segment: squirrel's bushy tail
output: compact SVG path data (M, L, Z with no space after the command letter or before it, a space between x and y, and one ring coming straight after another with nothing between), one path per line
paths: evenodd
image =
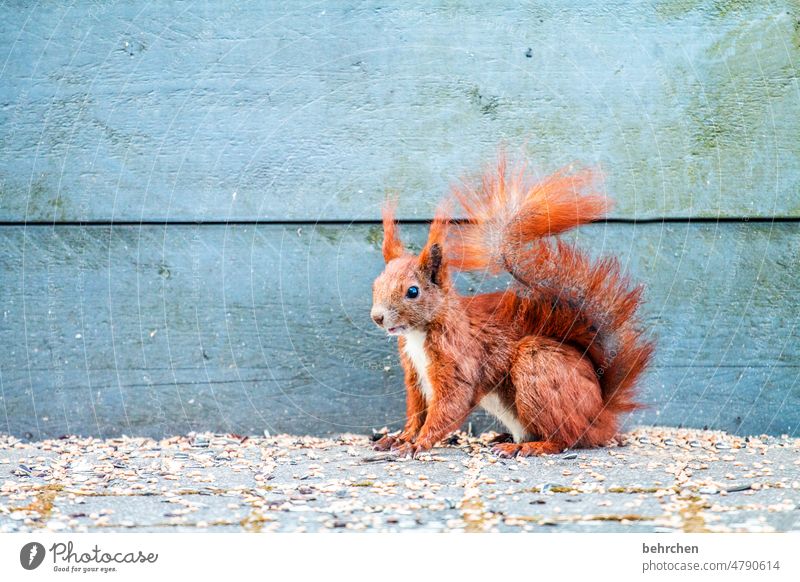
M602 389L606 410L618 413L638 408L634 398L635 383L650 361L655 346L645 338L636 314L644 288L634 285L622 274L617 259L605 258L595 262L573 245L542 238L603 217L610 205L604 196L580 193L591 184L592 174L559 172L535 183L525 176L524 169L510 173L502 158L496 169L486 174L479 185L456 188L455 195L465 211L467 220L452 232L448 242L449 265L458 270L488 269L493 272L508 271L516 281L515 292L504 307L524 329L522 333L542 335L563 341L584 350L594 364Z
M584 349L594 364L603 393L606 409L612 412L630 411L638 407L634 399L636 381L650 362L655 345L645 337L636 313L641 301L643 286L634 286L627 276L622 275L618 261L614 258L604 258L592 263L587 255L572 245L563 241L537 241L518 254L518 261L510 265L510 272L516 281L518 299L514 308L529 326L528 332L555 338Z
M452 193L464 210L469 221L466 228L456 229L448 244L453 267L462 270L490 269L494 274L505 270L504 256L523 246L527 242L559 233L603 217L610 208L610 201L604 196L593 194L581 194L595 181L595 175L590 171L571 172L565 169L555 173L537 182L528 177L524 165L509 171L505 158L501 156L496 168L485 173L481 180L455 186Z

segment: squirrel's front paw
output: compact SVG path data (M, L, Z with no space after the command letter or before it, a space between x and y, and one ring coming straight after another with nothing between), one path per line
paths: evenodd
M416 458L421 453L430 450L431 446L421 443L402 442L393 446L392 451L396 452L401 457L407 457Z
M373 444L373 449L377 451L387 451L400 442L398 437L387 434L381 438Z

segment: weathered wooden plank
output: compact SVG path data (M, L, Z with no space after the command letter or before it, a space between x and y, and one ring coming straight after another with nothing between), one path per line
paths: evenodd
M388 188L402 193L401 216L425 218L449 182L491 160L499 141L520 149L545 172L574 161L603 166L618 217L797 215L800 210L800 87L798 81L800 5L794 0L719 3L710 1L536 2L509 8L486 2L441 3L405 2L392 8L373 1L309 4L292 2L175 4L161 0L147 3L4 3L0 16L0 220L278 219L373 219Z
M398 424L403 415L403 389L394 346L370 321L371 281L382 267L377 226L312 227L254 226L44 227L0 227L0 430L40 437L66 433L158 435L204 429L240 432L281 431L323 434ZM704 426L743 432L793 433L800 425L800 344L797 340L800 249L800 224L726 224L591 225L575 236L596 254L618 253L629 272L648 284L646 319L659 341L656 365L644 384L643 399L650 407L633 417L630 422ZM474 276L460 281L460 286L488 289L504 283ZM415 225L404 232L413 245L421 242L425 229Z

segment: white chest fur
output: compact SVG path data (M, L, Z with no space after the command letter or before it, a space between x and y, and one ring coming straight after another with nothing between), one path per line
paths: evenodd
M527 436L525 428L518 419L515 408L506 405L496 393L490 393L482 398L480 405L488 412L494 416L504 424L512 435L515 442L522 442Z
M428 374L429 359L424 347L426 335L423 331L412 330L405 334L405 341L404 350L412 362L419 378L419 388L426 400L431 400L433 393Z

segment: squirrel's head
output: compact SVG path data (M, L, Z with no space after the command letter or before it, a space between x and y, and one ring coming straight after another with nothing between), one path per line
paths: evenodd
M433 319L450 290L450 282L444 255L444 246L448 221L443 211L438 212L430 228L428 241L418 256L407 253L399 237L398 227L393 217L393 204L388 204L384 207L383 216L384 240L382 249L386 265L384 271L375 280L373 286L373 304L370 315L377 325L392 335L399 335L414 330L424 330Z

